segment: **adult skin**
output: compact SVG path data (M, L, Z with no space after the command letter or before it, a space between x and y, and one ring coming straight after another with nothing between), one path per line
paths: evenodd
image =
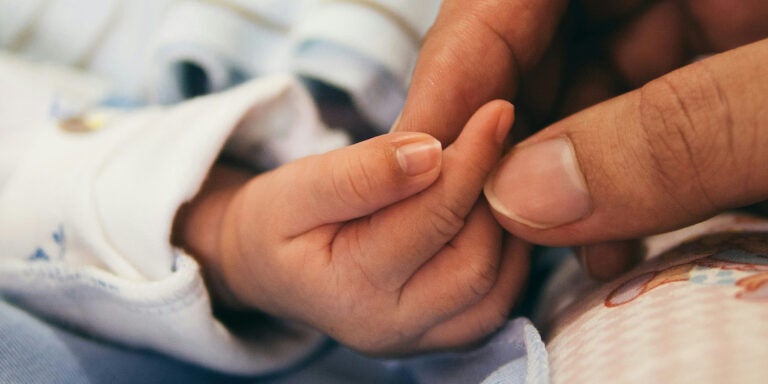
M559 113L581 109L626 90L634 90L566 117L516 145L500 164L484 189L499 222L514 235L536 243L555 245L582 245L581 258L591 275L607 279L632 265L631 247L624 241L686 226L723 211L768 199L767 135L762 132L768 127L768 40L767 3L759 0L617 1L584 0L568 10L578 9L589 23L615 26L594 41L603 55L596 65L569 68L563 61L554 66L556 73L592 73L555 88L560 94ZM426 39L403 115L394 130L414 130L419 127L449 143L473 110L492 98L520 96L520 78L535 78L545 52L558 50L554 33L566 5L564 1L446 1L435 26ZM683 67L700 54L722 53Z

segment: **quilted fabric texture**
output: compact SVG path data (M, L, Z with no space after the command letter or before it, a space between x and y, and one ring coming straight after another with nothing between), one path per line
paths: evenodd
M570 306L560 315L555 323L548 342L552 383L755 383L768 381L768 303L768 233L763 223L743 218L729 218L720 221L693 236L689 233L676 234L676 240L687 239L623 277L598 289ZM651 250L664 248L652 243ZM659 242L675 243L668 238Z

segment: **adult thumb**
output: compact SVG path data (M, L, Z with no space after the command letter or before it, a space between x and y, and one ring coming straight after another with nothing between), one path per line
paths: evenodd
M503 160L487 182L485 192L499 222L513 234L537 243L553 245L579 245L634 238L679 228L699 221L724 210L768 199L768 65L768 38L695 63L650 82L642 88L597 105L556 123L514 148Z

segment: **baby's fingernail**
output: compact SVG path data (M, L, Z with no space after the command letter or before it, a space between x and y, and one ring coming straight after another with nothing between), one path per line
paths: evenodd
M486 184L485 193L489 202L497 212L511 219L531 227L543 229L551 228L577 221L590 215L592 210L592 201L588 191L585 179L580 169L571 144L567 138L562 137L516 148L505 158Z
M430 171L440 164L442 153L442 147L439 141L429 136L423 135L417 139L405 142L400 144L396 151L396 156L401 169L409 176L415 176Z
M496 139L498 143L503 144L506 140L508 134L514 122L515 116L515 111L514 106L510 103L508 108L505 109L500 116L499 119L497 128Z

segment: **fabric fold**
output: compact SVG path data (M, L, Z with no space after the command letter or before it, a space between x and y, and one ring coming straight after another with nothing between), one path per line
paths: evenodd
M327 132L300 83L290 76L274 76L253 81L227 92L186 102L172 108L150 108L135 112L88 111L63 126L61 121L49 123L14 171L0 194L0 292L8 299L44 317L90 334L137 347L150 349L210 368L236 374L264 374L280 371L307 358L324 344L325 338L314 330L289 324L244 335L231 333L211 312L211 304L195 260L169 245L172 220L178 207L194 195L231 134L236 130L255 146L269 144L269 134L242 133L278 124L287 132ZM78 122L91 130L74 132L70 125Z
M458 353L442 353L406 360L402 364L409 372L414 382L421 383L478 383L489 384L512 383L527 383L536 384L548 382L549 369L546 350L537 330L528 319L521 317L510 321L478 348Z

